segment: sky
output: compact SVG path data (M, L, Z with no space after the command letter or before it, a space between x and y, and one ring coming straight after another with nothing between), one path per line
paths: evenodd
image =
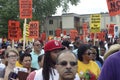
M108 10L106 0L80 0L80 4L79 2L77 6L74 6L70 5L69 8L70 8L68 12L66 13L70 13L83 14L90 14L95 13L108 12ZM57 12L55 15L62 15L62 8L59 8L58 7Z

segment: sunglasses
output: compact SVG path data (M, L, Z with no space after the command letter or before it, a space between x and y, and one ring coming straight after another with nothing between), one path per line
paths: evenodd
M88 52L88 55L94 54L95 55L97 53Z
M59 63L58 64L62 66L67 66L68 64L68 63L72 66L76 66L77 64L77 62L71 61L72 62L63 61Z

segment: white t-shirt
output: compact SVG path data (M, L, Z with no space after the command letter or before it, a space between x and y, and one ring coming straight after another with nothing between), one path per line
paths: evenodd
M40 69L35 71L35 75L34 80L43 80L42 69L43 68ZM50 79L48 80L59 80L59 74L56 69L52 69L52 73L53 75L50 74ZM77 73L76 76L74 80L80 80L79 76L78 75ZM29 80L31 79L26 79Z
M43 80L42 71L42 69L38 69L40 70L36 70L36 74L34 78L34 80ZM50 80L52 80L53 77L53 79L54 80L58 80L59 79L59 75L57 71L54 69L52 69L52 72L53 76L50 74ZM54 75L54 73L55 73L55 74Z

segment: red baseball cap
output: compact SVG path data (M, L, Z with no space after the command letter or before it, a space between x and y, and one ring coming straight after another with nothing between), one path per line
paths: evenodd
M60 41L54 40L50 40L52 41L48 41L45 45L44 48L45 52L52 51L58 49L64 49L64 48L61 43Z

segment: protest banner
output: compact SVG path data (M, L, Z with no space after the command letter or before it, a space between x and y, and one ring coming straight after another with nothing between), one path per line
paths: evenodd
M87 23L83 23L82 27L83 29L83 37L84 35L83 39L84 37L84 42L88 41L86 39L88 35L88 32Z
M101 31L102 32L96 33L96 39L101 40L99 41L104 41L105 39L105 33Z
M120 0L106 0L107 2L107 4L110 16L114 16L118 14L120 14Z
M58 27L55 31L56 37L60 37L60 35L62 32L63 31L59 28Z
M76 36L77 38L78 36L78 31L76 30L70 30L70 37L73 42Z
M20 16L21 19L30 18L32 18L32 0L19 0L19 4Z
M19 4L20 18L23 19L24 19L24 23L23 32L24 30L23 37L23 50L25 50L25 46L26 36L26 30L27 18L32 18L32 0L19 0Z
M32 38L36 38L34 39L39 38L39 22L37 21L31 21L29 24L29 37Z
M41 35L41 39L42 41L46 41L46 33L44 31Z
M99 14L92 14L90 17L91 21L90 19L90 32L95 33L100 32L101 20L101 15Z
M66 35L67 33L67 31L65 30L63 30L63 35Z
M94 40L94 35L95 37L94 33L90 33L90 39Z
M18 21L9 20L8 25L8 39L17 41L21 38L21 34L20 31L21 33L20 29L21 31L20 26L20 22Z
M110 24L108 28L108 34L112 35L113 38L114 36L114 25L116 24Z

